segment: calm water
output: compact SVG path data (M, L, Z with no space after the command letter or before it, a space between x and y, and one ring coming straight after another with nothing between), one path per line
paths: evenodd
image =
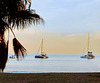
M26 55L24 59L17 61L17 59L8 59L7 65L4 71L4 72L11 73L39 73L54 72L100 72L100 55L95 55L95 59L83 59L79 57L82 55L46 55L50 58L46 59L35 59L34 56L36 55Z

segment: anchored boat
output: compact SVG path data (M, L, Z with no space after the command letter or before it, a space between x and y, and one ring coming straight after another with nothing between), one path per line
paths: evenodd
M35 58L44 58L42 59L48 58L48 55L47 57L45 52L43 52L43 40L42 38L41 47L41 54L35 56Z
M15 56L13 55L8 58L12 59L15 59Z
M89 45L89 32L88 34L88 39L87 50L87 54L83 56L81 56L81 58L94 59L95 57L90 50L89 47L90 43Z

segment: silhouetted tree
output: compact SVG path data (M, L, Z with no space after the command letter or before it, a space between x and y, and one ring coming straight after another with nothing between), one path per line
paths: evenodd
M9 40L7 41L5 41L5 36L4 38L5 31L9 30L8 31L8 33L10 29L11 30L14 36L13 43L14 50L15 54L17 57L18 60L19 56L20 54L23 58L24 56L24 52L25 54L26 50L20 43L16 38L13 31L14 28L20 29L24 29L26 25L33 24L35 25L36 24L43 22L43 20L39 15L35 13L35 10L32 10L30 9L31 5L31 1L29 0L0 0L0 70L3 71L6 65L6 64L8 57L8 48Z

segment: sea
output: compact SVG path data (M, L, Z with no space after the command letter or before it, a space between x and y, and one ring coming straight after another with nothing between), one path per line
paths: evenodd
M35 54L27 54L22 60L22 58L18 60L15 58L16 59L12 59L8 58L8 60L6 66L4 70L5 73L78 73L93 72L100 72L100 55L94 55L95 57L95 59L87 59L79 58L83 55L76 55L60 54L50 54L46 55L50 58L44 59L37 59L35 58ZM11 56L11 54L8 55Z

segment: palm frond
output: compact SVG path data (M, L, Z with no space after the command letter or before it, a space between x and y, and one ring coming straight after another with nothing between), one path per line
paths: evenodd
M14 26L17 26L18 29L22 27L22 29L27 27L25 27L26 25L35 24L33 25L37 24L44 23L44 21L39 15L35 13L35 10L32 10L30 9L31 5L31 1L29 0L0 0L0 18L2 18L7 24L12 25L12 28L14 28Z
M35 13L35 10L21 10L23 11L19 11L16 15L14 14L15 15L11 17L13 18L9 18L9 20L8 20L11 25L12 22L12 27L17 26L18 28L25 28L26 25L35 24L33 25L37 24L44 23L44 21L39 15ZM21 27L19 27L19 26L20 26Z
M2 20L0 20L0 33L3 37L4 36L4 32L8 29L8 24Z
M14 38L13 41L13 46L15 54L18 60L20 55L21 56L24 58L24 54L26 54L26 50L16 38Z

